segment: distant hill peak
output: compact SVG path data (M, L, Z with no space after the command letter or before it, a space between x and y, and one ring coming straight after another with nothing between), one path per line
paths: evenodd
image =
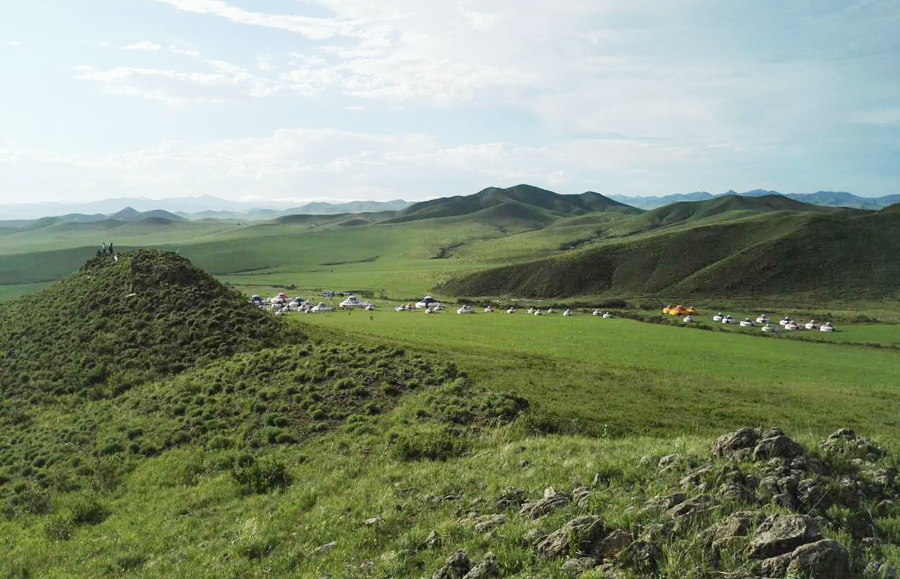
M659 197L658 196L632 197L620 195L611 195L613 199L641 209L654 209L675 203L687 201L699 201L728 196L753 197L778 196L809 204L828 207L842 207L862 209L877 210L900 201L900 195L892 195L875 198L861 197L845 192L820 191L813 193L802 194L792 193L784 194L773 190L756 189L740 193L732 190L716 195L705 192L697 192L686 194L676 194Z

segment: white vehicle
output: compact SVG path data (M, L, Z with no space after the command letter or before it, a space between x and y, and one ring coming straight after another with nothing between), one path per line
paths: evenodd
M745 318L744 320L740 322L740 326L743 327L752 327L755 325L754 324L749 318Z
M287 315L289 312L289 310L285 308L283 309L277 309L279 310L275 311L275 315L278 316Z
M516 308L511 306L510 308L506 310L507 315L508 314L512 314L516 313Z
M473 314L474 312L473 308L469 305L464 305L458 309L456 313L460 315L467 314Z
M492 307L490 305L484 308L484 313L491 313L494 311Z
M795 331L799 329L799 325L792 321L790 321L784 325L784 329L788 331Z
M693 323L693 318L691 315L687 315L684 319L683 317L683 323Z
M789 316L786 316L781 320L779 321L779 325L784 326L790 322L791 322L791 318L790 320Z
M280 302L273 302L270 308L274 311L278 311L282 310L285 306Z
M602 317L605 319L612 319L614 316L608 311L604 313Z
M362 302L352 295L349 295L346 299L339 303L339 308L347 310L356 309L364 309L368 305L372 305L368 302Z
M534 316L542 316L543 314L540 309L535 309L533 313Z
M593 316L600 316L602 315L599 310L595 309L592 313Z
M402 312L407 311L407 306L402 304L400 305L395 307L394 309L398 312Z
M547 312L545 312L549 315L551 315L553 313L553 309L552 308L548 308Z
M570 309L566 309L563 314L563 316L567 317L571 317L573 314Z
M335 311L333 307L320 301L317 305L307 310L307 313L313 314L318 313L327 313Z
M713 316L712 318L714 322L720 322L723 320L723 316L721 312Z
M528 314L534 314L535 310L535 308L534 307L530 307L527 311Z
M426 308L424 313L427 315L435 313L435 312L432 308L428 307L429 308Z
M364 309L367 311L375 311L376 307L372 304L367 304Z
M733 324L735 323L733 317L730 315L726 315L726 316L722 318L721 323L726 324Z
M819 329L820 326L814 319L809 321L809 322L805 324L805 328L808 330L815 330Z
M768 319L766 315L762 314L756 318L756 323L761 324L766 324L768 323Z
M822 332L834 332L835 328L833 326L830 322L827 322L818 329Z
M762 328L762 332L771 333L777 333L778 331L778 326L770 323L766 323Z
M427 309L436 306L440 306L439 302L430 296L426 296L420 301L415 304L415 308L420 309Z

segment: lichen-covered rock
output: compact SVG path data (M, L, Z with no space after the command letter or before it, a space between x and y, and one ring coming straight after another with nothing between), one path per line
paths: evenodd
M775 457L786 459L791 459L803 455L803 448L797 443L790 438L782 434L778 430L778 433L759 440L753 451L753 458L757 461L770 459ZM767 434L773 433L771 431Z
M740 511L731 514L725 519L709 527L704 533L704 541L708 549L715 553L732 546L739 540L745 540L752 528L762 523L766 519L762 513L754 511Z
M506 516L501 514L496 514L494 515L487 515L475 518L474 521L474 531L483 533L490 531L495 528L506 523Z
M487 552L482 561L470 569L463 579L491 579L501 577L501 569L497 557L491 552Z
M518 508L526 501L527 495L526 491L522 489L510 486L507 486L501 490L497 500L497 510L502 512L512 508Z
M579 553L585 555L594 555L604 539L608 534L608 529L600 518L596 516L580 516L569 521L559 529L546 537L538 544L538 550L545 558L558 558L571 553Z
M703 495L698 495L677 504L666 511L667 516L673 518L687 518L698 514L708 508L712 502L711 496Z
M748 557L752 559L766 559L791 552L798 547L821 539L821 534L818 523L812 518L802 515L771 515L759 527L747 550Z
M754 448L761 437L760 429L747 428L745 427L731 433L720 436L717 440L713 442L711 449L714 455L722 458L731 457L740 460L745 460L751 456Z
M797 548L790 555L791 559L787 569L788 575L804 577L814 577L818 579L844 579L850 575L849 562L849 556L847 550L837 542L831 539L824 539L813 543L807 544Z
M685 493L677 492L667 495L657 495L650 499L647 503L645 510L659 509L666 511L682 503L687 499L687 495Z
M462 579L471 569L471 564L465 550L458 550L446 560L446 564L432 575L432 579Z
M872 561L866 567L863 574L864 579L900 579L900 575L896 567L886 562Z
M842 454L862 458L871 462L877 461L886 455L886 451L865 438L858 438L852 429L843 428L830 435L827 439L820 442L819 447L828 454Z
M634 542L626 549L619 554L616 559L620 564L626 567L631 568L643 573L651 573L655 571L658 566L663 554L661 549L657 543L639 540Z
M591 492L587 487L578 487L572 491L572 495L575 505L581 508L586 507L590 498Z
M534 503L527 503L522 506L519 512L520 515L529 517L535 519L548 515L560 507L567 505L571 502L571 495L560 492L556 492Z

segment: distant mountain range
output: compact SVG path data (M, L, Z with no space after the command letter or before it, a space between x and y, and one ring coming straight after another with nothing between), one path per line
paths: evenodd
M35 207L60 208L56 204L38 205L0 206L0 227L22 228L33 226L36 221L51 219L58 222L75 223L92 223L102 221L137 222L152 218L173 221L202 221L217 220L243 222L268 220L283 216L299 214L314 215L335 215L349 213L353 214L402 210L412 204L404 200L382 201L357 201L340 204L316 202L284 210L264 208L251 208L243 211L221 210L205 210L196 212L172 211L156 208L141 210L129 205L114 212L104 213L92 213L72 212L51 217L15 218L17 208L30 208L18 210L19 214L34 214ZM154 201L152 203L164 203L178 199ZM132 199L116 201L141 201ZM142 201L138 206L145 206ZM11 216L9 208L13 208Z
M344 203L313 202L289 208L253 205L209 196L156 200L140 198L119 198L79 204L60 203L0 205L0 227L20 228L31 226L34 220L51 216L66 223L89 223L107 220L134 222L154 217L174 221L200 221L221 220L239 222L268 220L291 215L328 215L397 212L394 220L422 219L425 215L440 216L461 215L501 205L495 212L532 210L536 208L561 213L604 210L626 212L633 208L649 210L684 201L704 201L730 195L753 197L775 195L810 204L828 207L842 207L875 210L900 202L900 194L874 198L859 197L850 193L823 191L807 194L783 193L758 189L741 193L730 191L720 194L713 194L703 191L693 193L643 197L618 195L603 196L593 192L576 195L561 195L553 193L556 197L547 197L536 193L544 190L526 184L504 189L490 187L475 195L450 197L414 203L402 200L383 201L355 201ZM553 206L537 206L532 202L539 197L543 201L553 198ZM500 191L513 192L514 198L505 197ZM602 196L602 207L595 205Z
M626 204L643 209L653 209L674 203L686 201L703 201L727 195L738 195L746 197L758 197L770 195L779 195L793 200L820 206L879 210L890 205L900 202L900 195L892 195L875 198L860 197L846 192L821 191L814 193L804 194L792 193L784 194L774 191L759 189L740 193L731 190L721 194L715 195L704 191L685 194L675 194L664 196L635 197L620 195L610 195L611 198Z
M7 223L18 220L31 220L49 216L58 216L69 222L88 222L106 219L126 208L141 212L161 210L192 220L209 218L247 220L270 219L277 216L300 213L318 215L385 211L403 209L412 203L403 200L379 201L355 201L344 203L313 202L283 210L284 204L238 202L207 195L196 197L172 198L157 200L142 198L118 198L82 203L32 203L0 205L0 221Z

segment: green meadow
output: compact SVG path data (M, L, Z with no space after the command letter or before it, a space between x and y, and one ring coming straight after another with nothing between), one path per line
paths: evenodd
M389 311L310 315L294 314L288 320L302 326L312 325L355 337L397 344L456 361L481 383L505 391L518 391L552 415L569 417L573 431L612 431L624 434L663 434L677 430L710 434L744 421L751 424L769 422L820 432L846 424L860 424L886 435L900 436L900 421L891 402L897 399L900 351L840 344L845 340L882 341L893 344L900 340L900 325L858 326L820 338L832 343L813 343L787 337L763 337L738 331L706 331L621 319L605 319L581 313L568 319L559 314L537 317L524 312L457 315L452 311L429 316L419 312ZM807 412L809 401L815 401L816 413Z
M593 194L563 197L533 188L520 187L418 204L397 213L313 217L295 215L253 224L165 222L71 224L47 221L0 235L0 578L193 577L462 578L445 565L461 551L486 574L472 577L619 579L820 578L887 579L900 563L900 296L897 292L896 213L826 210L777 199L725 199L640 212ZM817 529L780 570L763 571L750 543L763 535L764 518L800 517ZM337 304L342 298L317 298L323 290L351 291L376 303L378 310L277 316L247 303L250 295L286 294ZM747 317L833 320L837 332L801 331L776 335L711 322L716 311ZM746 426L755 442L733 454L712 452L713 440ZM448 310L434 315L392 310L429 294L444 301ZM787 570L807 547L834 550L820 567ZM659 310L679 303L700 308L692 327ZM714 548L706 538L732 526L735 517L750 521L725 543ZM485 303L518 304L518 314L480 313ZM93 257L101 240L115 242L121 258ZM539 317L525 313L530 304L557 312ZM478 304L473 316L454 313L462 303ZM613 320L589 315L594 307L615 312ZM856 430L830 441L823 440L842 427ZM558 496L548 510L529 510Z

